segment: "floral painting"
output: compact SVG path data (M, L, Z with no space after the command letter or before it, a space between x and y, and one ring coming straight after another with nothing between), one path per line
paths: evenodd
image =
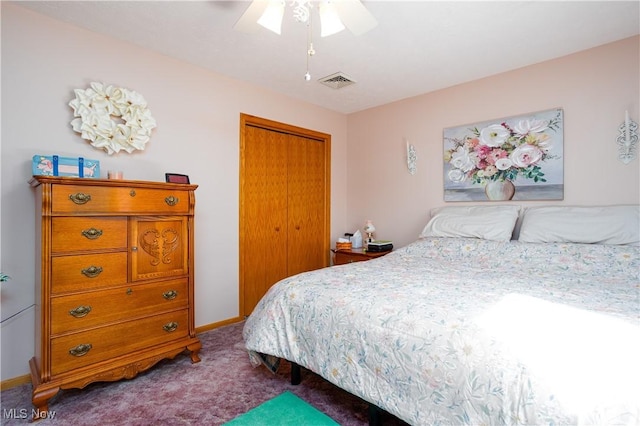
M495 201L518 200L563 200L563 109L553 109L530 114L444 129L444 201Z

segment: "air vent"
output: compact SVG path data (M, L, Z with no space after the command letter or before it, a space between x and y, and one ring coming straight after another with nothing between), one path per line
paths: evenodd
M357 83L353 79L346 75L340 72L333 74L320 79L319 82L325 85L334 89L339 89Z

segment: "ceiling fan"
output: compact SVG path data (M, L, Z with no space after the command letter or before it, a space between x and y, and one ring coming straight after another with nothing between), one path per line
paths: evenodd
M317 6L320 17L321 35L323 37L331 35L341 31L346 27L355 35L362 35L376 26L378 22L359 0L324 0L320 1L298 0L290 0L294 19L299 22L305 23L309 21L312 9ZM253 0L247 9L235 24L234 29L244 32L252 33L262 26L280 35L286 4L285 0Z

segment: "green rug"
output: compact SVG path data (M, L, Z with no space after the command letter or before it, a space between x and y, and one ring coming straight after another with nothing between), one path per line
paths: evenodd
M245 413L224 424L224 426L248 426L263 425L267 426L298 425L311 425L315 426L328 425L339 425L335 421L325 414L310 405L289 391L287 391L272 399L271 399Z

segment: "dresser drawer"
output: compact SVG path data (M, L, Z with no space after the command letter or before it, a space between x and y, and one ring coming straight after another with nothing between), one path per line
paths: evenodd
M95 250L112 248L121 249L126 249L127 245L127 219L123 217L54 217L52 220L52 252L55 253L84 250Z
M189 190L117 187L78 185L55 185L52 190L52 214L59 214L71 213L78 214L96 214L110 212L118 212L118 214L138 213L159 214L189 213Z
M127 282L127 252L66 256L58 256L52 257L52 262L51 290L52 294L57 294L67 292L102 288L118 284L123 284Z
M356 256L338 251L334 255L334 265L341 265L356 262L370 260L365 256Z
M172 312L77 333L51 339L51 370L52 376L58 374L130 353L134 351L182 338L187 336L189 331L188 322L188 309Z
M51 331L53 335L75 331L119 321L125 321L133 318L181 308L188 306L188 294L187 279L176 280L140 285L135 285L93 292L89 292L52 298Z

